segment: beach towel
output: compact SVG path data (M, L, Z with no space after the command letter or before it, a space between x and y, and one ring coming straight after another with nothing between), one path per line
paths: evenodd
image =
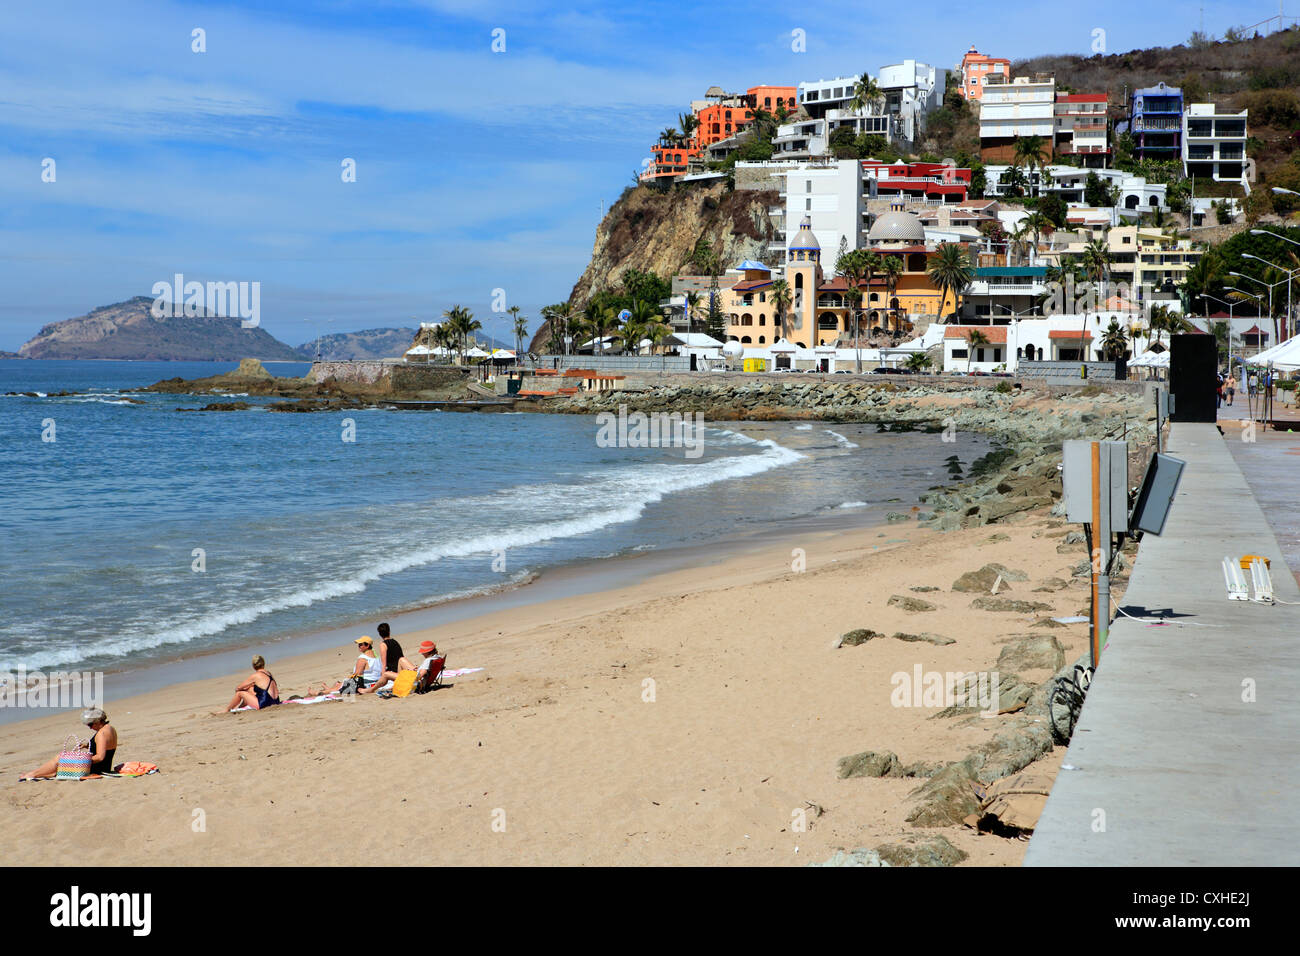
M125 777L139 777L160 772L158 766L151 763L136 761L132 761L118 765L114 770L114 775Z
M485 667L466 667L468 668L448 669L443 671L441 675L445 678L452 678L464 676L478 672L485 671Z

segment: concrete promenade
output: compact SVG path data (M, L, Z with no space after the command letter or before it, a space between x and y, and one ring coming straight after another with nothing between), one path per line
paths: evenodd
M1227 601L1221 559L1251 553L1270 557L1276 598L1300 603L1300 589L1286 565L1274 531L1223 437L1211 424L1173 424L1168 452L1189 462L1163 536L1144 539L1121 609L1134 617L1167 617L1168 624L1153 625L1117 616L1068 752L1060 772L1024 859L1027 866L1126 866L1295 865L1300 862L1300 607ZM1268 506L1289 500L1291 513L1300 509L1300 488L1293 472L1269 477L1290 480ZM1239 429L1224 423L1228 440L1240 441Z

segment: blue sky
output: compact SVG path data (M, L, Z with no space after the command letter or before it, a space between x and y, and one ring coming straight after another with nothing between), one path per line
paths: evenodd
M29 5L7 0L0 11L0 349L15 349L43 325L139 294L180 271L187 279L261 282L262 327L293 346L322 334L430 320L455 303L470 307L491 333L508 340L508 319L490 312L494 288L534 320L541 306L564 299L587 262L600 212L630 183L653 138L711 84L736 89L856 73L910 57L950 68L968 46L1014 58L1043 53L1090 52L1094 28L1104 28L1110 52L1182 42L1201 22L1202 4L1185 2L985 5L960 3L687 4L649 0L633 5L480 0L382 0L305 3L66 2ZM1227 3L1205 3L1204 26L1211 33L1277 13L1267 2L1252 16ZM341 161L356 160L357 182L341 182ZM806 53L791 51L791 30L806 31ZM55 159L56 182L41 182L42 159ZM191 51L193 29L206 31L206 53ZM505 53L492 52L492 30L505 30Z

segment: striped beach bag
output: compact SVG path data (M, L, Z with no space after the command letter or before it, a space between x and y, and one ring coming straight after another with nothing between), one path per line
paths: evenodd
M91 763L91 755L87 745L83 745L75 735L70 735L65 742L64 750L60 753L57 766L56 779L63 780L79 780L88 777Z

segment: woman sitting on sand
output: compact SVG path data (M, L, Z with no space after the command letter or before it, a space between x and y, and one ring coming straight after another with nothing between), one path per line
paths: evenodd
M98 778L103 773L112 771L115 753L118 743L118 737L115 729L109 723L108 715L101 708L90 708L82 712L82 720L93 732L89 745L91 760L88 777L82 779ZM21 776L20 781L38 779L55 778L60 757L56 756L36 770Z
M274 677L266 669L265 660L260 654L252 659L253 674L236 688L235 695L225 710L217 713L229 713L242 706L257 710L280 703L277 684Z
M382 662L374 655L372 639L368 636L354 640L360 652L351 677L359 680L358 693L372 692L378 688L382 674ZM339 681L331 687L323 687L318 691L309 691L309 696L319 696L340 691L346 681Z

